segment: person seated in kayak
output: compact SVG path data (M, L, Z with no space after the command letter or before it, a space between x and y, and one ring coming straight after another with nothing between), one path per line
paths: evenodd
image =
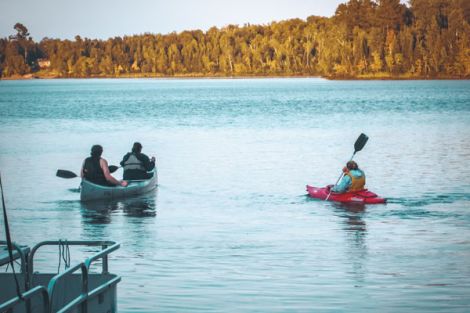
M121 186L125 187L129 184L125 180L121 181L117 180L111 175L109 170L107 161L101 157L103 150L102 145L94 145L91 149L91 156L85 159L82 166L81 173L81 177L91 182L99 185L108 186Z
M349 161L343 169L344 175L341 181L338 185L332 187L331 190L332 192L341 193L358 191L363 190L366 182L365 173L360 169L355 161Z
M126 180L138 180L147 179L151 178L152 174L147 173L155 168L155 157L150 158L142 152L142 146L139 142L135 142L132 148L132 152L128 152L120 163L124 170L123 178Z

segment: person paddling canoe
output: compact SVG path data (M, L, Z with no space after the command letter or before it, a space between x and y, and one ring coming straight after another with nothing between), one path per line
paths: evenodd
M108 186L121 186L126 187L128 184L128 182L124 180L120 181L115 178L111 175L109 170L107 161L101 157L103 150L102 145L94 145L91 149L91 156L85 159L82 166L81 173L81 177L91 182L99 185Z
M155 168L155 157L149 158L146 154L142 153L142 146L139 142L135 142L132 147L132 151L127 153L123 158L123 159L120 163L124 170L123 177L126 180L143 180L151 178L152 174L148 173Z
M351 192L363 190L366 182L365 173L360 169L355 161L349 161L343 169L344 176L339 184L331 188L331 191L338 193Z

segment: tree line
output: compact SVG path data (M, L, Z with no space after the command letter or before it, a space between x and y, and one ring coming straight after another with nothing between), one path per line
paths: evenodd
M333 17L310 16L306 20L293 19L271 23L267 25L231 25L221 28L213 27L206 31L197 30L166 34L147 34L111 38L107 40L89 39L76 36L74 40L65 40L45 38L38 42L33 41L24 25L17 23L14 27L17 33L7 38L0 39L0 76L4 78L21 76L29 74L40 77L149 77L172 76L321 76L333 78L470 78L470 0L410 0L406 6L398 0L351 0L338 6Z

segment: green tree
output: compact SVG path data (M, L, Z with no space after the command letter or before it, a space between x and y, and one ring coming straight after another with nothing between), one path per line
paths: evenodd
M16 23L14 26L14 28L17 32L17 34L13 35L12 34L9 38L12 40L25 40L30 35L27 28L22 24L20 23Z

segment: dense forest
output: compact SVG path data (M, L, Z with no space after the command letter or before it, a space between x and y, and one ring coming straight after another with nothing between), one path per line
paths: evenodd
M243 76L318 76L337 78L470 78L470 0L410 0L406 5L397 0L351 0L338 6L333 17L310 16L306 20L294 19L271 23L267 25L229 25L220 29L214 27L205 32L197 30L166 34L146 34L113 38L102 40L75 37L74 41L46 38L37 43L32 40L26 27L20 23L14 24L15 35L0 39L0 77L5 78L36 77L105 77L218 76L222 77Z

